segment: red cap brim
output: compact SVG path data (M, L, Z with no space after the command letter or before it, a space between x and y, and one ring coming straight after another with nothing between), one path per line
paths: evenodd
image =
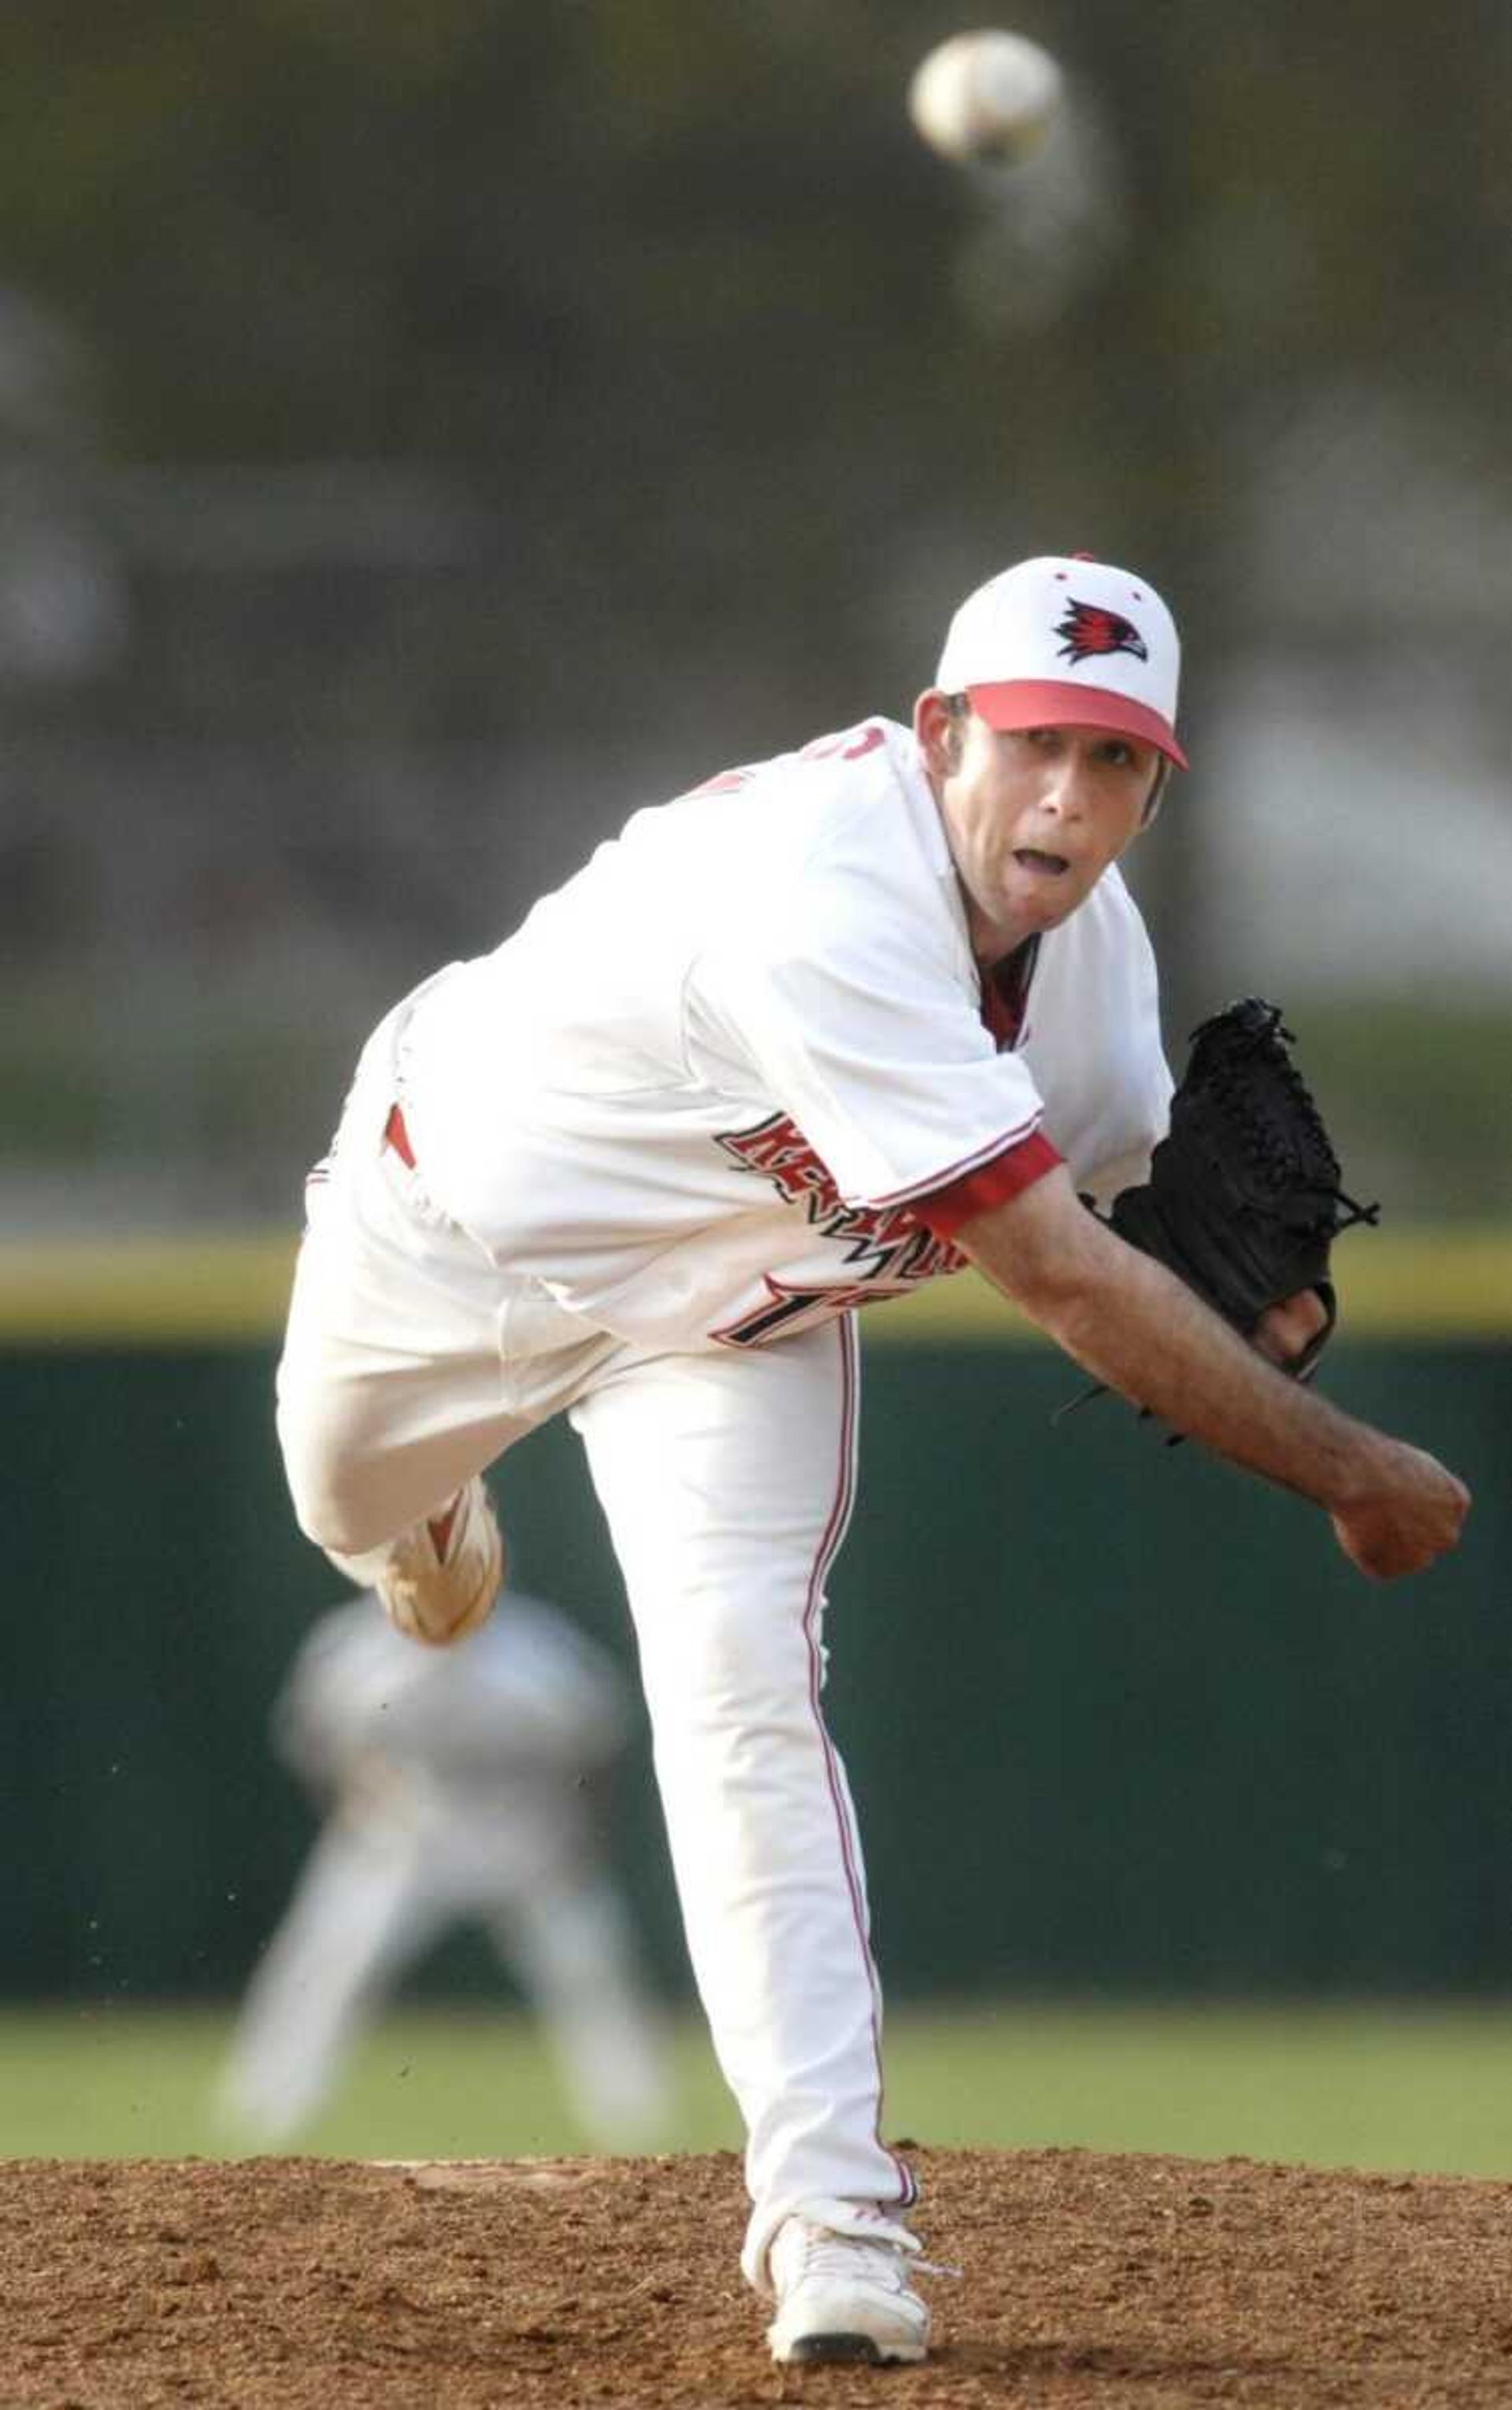
M1179 768L1187 769L1188 762L1169 722L1155 709L1119 692L1060 681L1017 680L967 687L972 707L990 727L1002 732L1062 725L1083 725L1112 730L1154 746Z

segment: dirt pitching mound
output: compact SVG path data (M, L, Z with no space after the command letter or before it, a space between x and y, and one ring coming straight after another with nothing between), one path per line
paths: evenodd
M1512 2185L1068 2152L916 2152L927 2255L964 2272L924 2279L936 2310L938 2350L922 2369L777 2371L764 2354L762 2310L737 2275L744 2202L736 2157L362 2164L310 2159L0 2163L0 2403L5 2410L131 2410L193 2403L261 2410L434 2410L656 2403L660 2410L777 2403L925 2404L1187 2405L1512 2405Z

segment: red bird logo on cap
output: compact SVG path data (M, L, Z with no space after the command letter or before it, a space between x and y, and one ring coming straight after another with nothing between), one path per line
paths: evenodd
M1070 599L1064 617L1056 624L1055 632L1065 640L1060 648L1062 657L1073 661L1122 652L1147 661L1149 653L1143 640L1129 620L1110 608Z

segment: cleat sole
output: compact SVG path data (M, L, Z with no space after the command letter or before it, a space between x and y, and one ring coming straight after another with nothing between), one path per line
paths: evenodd
M927 2355L925 2345L901 2343L890 2347L880 2344L873 2336L859 2332L836 2331L797 2337L780 2356L786 2364L815 2365L827 2363L877 2365L892 2362L922 2362Z

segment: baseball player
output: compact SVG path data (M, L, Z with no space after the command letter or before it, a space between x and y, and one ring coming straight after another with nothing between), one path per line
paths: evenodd
M286 1912L251 1982L219 2089L219 2109L231 2130L276 2147L318 2110L360 2025L401 1974L457 1922L479 1921L543 2020L582 2133L599 2148L649 2148L664 2131L670 2096L658 2025L645 1995L629 1916L590 1822L589 1783L609 1773L629 1739L629 1696L614 1662L545 1602L510 1590L495 1620L445 1652L422 1651L392 1629L370 1594L323 1615L300 1648L273 1708L274 1747L327 1813Z
M777 2359L923 2358L929 2315L911 2280L913 2177L879 2133L880 2009L855 1814L822 1714L824 1583L850 1512L857 1422L856 1308L974 1263L1092 1374L1233 1459L1321 1504L1347 1555L1373 1575L1408 1573L1453 1544L1468 1498L1434 1459L1338 1412L1265 1359L1301 1357L1323 1313L1310 1290L1279 1305L1249 1345L1178 1280L1085 1210L1144 1173L1170 1104L1150 944L1116 866L1183 758L1175 729L1178 637L1164 602L1137 574L1080 557L1019 562L964 602L909 727L879 716L638 813L493 953L443 969L386 1016L362 1054L331 1156L315 1173L280 1378L281 1441L300 1525L413 1635L439 1642L487 1614L502 1556L481 1470L542 1419L564 1412L582 1439L629 1591L686 1935L717 2052L748 2128L746 2275L776 2306L767 2335Z

